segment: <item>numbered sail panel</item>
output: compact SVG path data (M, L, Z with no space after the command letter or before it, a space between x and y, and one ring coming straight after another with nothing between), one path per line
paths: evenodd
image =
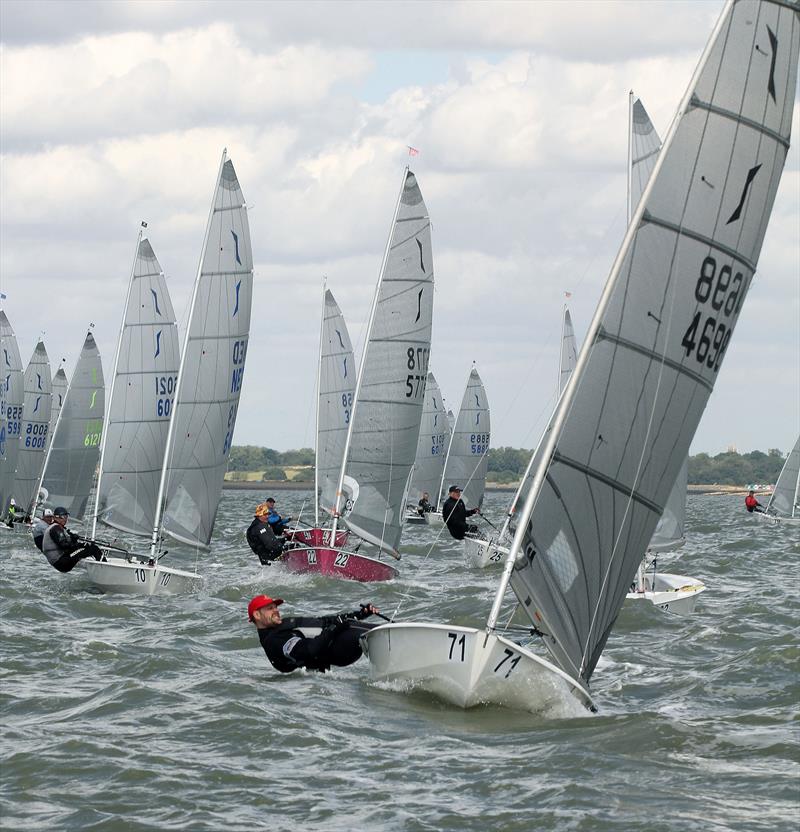
M160 474L162 469L170 417L174 404L180 360L178 334L174 310L164 275L149 240L142 238L137 249L127 305L124 312L115 380L109 408L103 464L98 490L98 516L105 524L143 536L152 534Z
M429 371L425 391L425 400L417 447L411 488L409 494L409 499L412 504L416 505L426 491L429 501L435 505L443 473L446 454L450 436L450 429L439 387L433 374Z
M5 516L5 512L13 493L13 486L19 449L19 439L21 427L24 395L24 384L21 359L14 331L4 311L0 309L0 413L2 417L0 421L0 516Z
M104 418L105 390L101 358L92 334L88 332L62 407L42 481L42 489L45 495L43 506L52 508L64 506L74 519L82 519L85 513L99 457Z
M325 294L321 339L319 406L319 420L317 430L317 455L318 475L321 491L321 506L330 512L335 505L336 489L341 468L347 431L352 411L357 370L355 366L351 340L342 313L329 289Z
M19 449L14 489L14 496L19 510L29 512L36 497L35 493L45 459L45 451L48 437L51 406L51 374L49 360L43 342L39 340L24 375L24 400L19 442Z
M210 541L233 436L246 359L252 300L252 255L247 214L242 193L231 160L223 164L217 185L201 269L197 279L175 405L172 449L168 449L166 502L162 529L176 539L205 548Z
M634 213L655 166L661 144L661 140L640 99L636 98L633 104L631 118L631 153L630 194L631 212Z
M666 504L723 361L750 282L776 190L785 148L779 139L738 119L695 105L680 116L661 153L645 198L643 221L618 258L606 289L607 304L591 326L589 354L571 388L571 400L563 399L551 425L563 423L531 515L520 518L525 530L511 586L533 622L551 637L550 646L562 668L589 680L634 574ZM696 90L722 89L721 68L751 64L762 59L744 34L769 6L780 16L784 30L797 15L767 2L727 6L718 41L709 50L719 58L701 64ZM754 112L753 97L759 97L765 112L774 105L791 110L792 98L768 96L744 74L736 112ZM785 47L794 51L786 71L794 79L797 60L796 33ZM775 123L789 124L781 115Z
M800 438L798 438L783 467L768 505L768 511L783 517L793 517L798 516L798 486L800 482Z
M362 384L355 410L349 456L345 467L346 475L356 481L359 495L346 519L348 526L369 541L395 554L401 536L404 511L415 457L424 400L430 349L434 274L428 213L415 176L409 171L405 175L395 223L392 228L386 264L379 284L375 317L365 348Z
M478 371L473 368L470 373L454 428L447 458L444 487L446 490L451 485L457 485L463 488L462 498L468 508L480 505L484 497L491 429L490 413L486 392Z

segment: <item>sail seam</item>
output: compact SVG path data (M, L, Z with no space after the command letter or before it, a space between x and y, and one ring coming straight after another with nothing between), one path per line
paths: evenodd
M770 137L788 149L790 145L790 141L776 131L760 123L735 112L717 106L701 100L693 95L689 105L692 107L705 110L749 127Z
M688 377L709 391L713 390L713 385L707 381L699 374L671 359L639 344L612 334L602 326L598 330L596 341L605 340L631 350L647 357L674 370L679 373Z
M642 216L642 224L649 223L672 231L679 235L688 237L726 254L742 264L754 273L756 269L755 264L736 250L705 235L701 234L686 227L654 216L646 208Z

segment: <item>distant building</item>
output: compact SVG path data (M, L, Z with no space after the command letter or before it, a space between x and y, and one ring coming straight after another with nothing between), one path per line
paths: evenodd
M726 449L728 453L738 453L736 446L734 443L732 443L728 445Z

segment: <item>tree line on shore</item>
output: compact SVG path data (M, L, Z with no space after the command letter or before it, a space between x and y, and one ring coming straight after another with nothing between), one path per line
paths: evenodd
M756 483L770 484L775 482L786 458L779 449L770 449L766 452L754 451L744 454L728 451L712 456L702 453L689 457L689 484L745 485ZM291 478L294 482L311 482L314 478L314 449L304 448L282 452L270 448L249 445L232 447L229 460L229 480L249 480L248 473L261 472L260 480L281 481ZM519 481L530 459L532 451L508 447L489 449L487 481L502 484L511 484Z

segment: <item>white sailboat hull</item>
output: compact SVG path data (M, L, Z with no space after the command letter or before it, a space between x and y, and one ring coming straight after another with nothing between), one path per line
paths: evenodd
M692 577L665 573L656 573L654 581L652 573L646 573L644 577L644 584L637 586L636 590L627 593L626 601L648 601L661 610L683 616L691 615L695 609L697 598L706 588L702 582Z
M480 705L493 704L537 712L563 703L573 694L587 708L594 708L591 698L584 688L551 663L504 637L464 626L412 623L382 625L366 633L361 642L370 663L370 678L375 681L399 684L405 690L423 690L459 707L468 708Z
M775 525L781 525L800 526L800 517L794 517L774 515L761 512L752 512L763 521Z
M429 525L435 527L440 527L443 525L443 521L442 516L440 512L427 512L424 516L425 522Z
M202 581L202 577L198 574L174 568L166 567L159 563L149 567L148 562L139 560L129 561L123 558L109 557L101 562L88 559L83 561L90 581L103 591L142 595L163 595L182 594L197 589Z
M415 525L426 524L426 520L424 516L419 514L415 509L408 509L404 518L404 525Z
M502 564L507 556L509 550L499 545L495 538L472 537L468 536L464 538L464 546L465 562L467 566L475 568L485 568L489 566Z

